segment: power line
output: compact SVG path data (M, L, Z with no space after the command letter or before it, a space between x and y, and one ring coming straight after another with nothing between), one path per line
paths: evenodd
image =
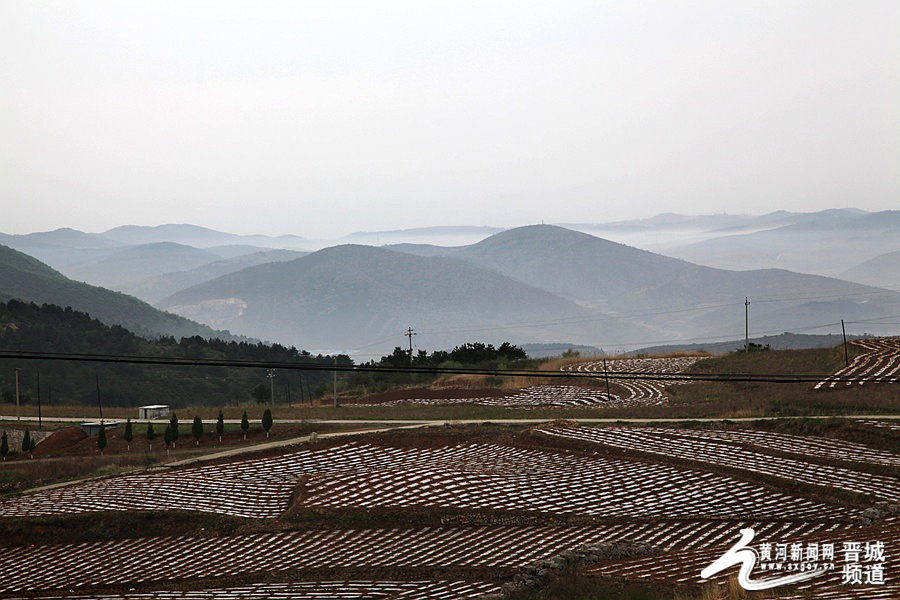
M532 369L506 370L467 368L415 367L392 367L369 365L300 363L264 361L245 361L214 359L191 359L175 357L162 357L60 353L0 351L0 359L29 360L47 360L196 367L276 368L305 371L325 371L359 373L455 374L466 374L533 377L540 378L597 379L605 377L604 372L566 371L543 371ZM681 381L759 382L770 383L817 383L826 378L837 382L854 383L870 383L895 381L897 377L883 376L843 376L831 374L792 374L714 373L701 374L693 373L674 373L655 371L637 371L633 372L609 372L609 378L622 380Z

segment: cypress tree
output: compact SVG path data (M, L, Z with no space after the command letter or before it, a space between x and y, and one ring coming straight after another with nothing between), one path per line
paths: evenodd
M2 435L2 439L0 439L0 453L4 461L9 452L9 448L8 437L6 431L4 430Z
M128 451L130 451L130 443L133 439L133 435L132 424L129 417L126 423L123 438L126 442Z
M31 439L29 430L26 428L25 430L21 448L22 448L22 452L29 452L31 444Z
M240 426L243 431L244 435L244 440L246 440L246 435L249 428L249 422L248 417L246 411L244 411L241 421L241 425Z
M203 434L203 426L201 418L199 416L195 416L193 421L192 430L192 434L195 438L198 446L199 446L199 442Z
M105 431L105 425L101 424L100 429L98 435L97 444L102 456L104 448L107 446L107 437Z
M268 440L270 430L273 424L272 414L270 409L266 409L263 415L262 420L262 425L266 432L266 436Z
M218 418L216 426L216 430L219 436L219 442L221 443L222 439L222 435L224 431L224 415L222 410L219 410Z
M170 420L171 442L173 449L179 437L178 425L178 421L175 411L171 415Z
M167 426L164 435L164 440L166 447L167 453L167 457L169 454L169 448L173 443L172 434L172 430L170 426Z

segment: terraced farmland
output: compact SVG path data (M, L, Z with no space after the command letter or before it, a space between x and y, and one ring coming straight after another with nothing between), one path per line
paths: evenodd
M480 568L513 569L569 548L602 540L602 533L589 528L514 528L459 527L446 528L297 531L209 538L182 537L176 538L162 537L78 545L51 545L33 549L10 549L0 557L0 594L27 593L39 590L62 590L91 587L99 580L110 586L244 576L256 573L288 573L302 570L381 569Z
M621 374L634 375L649 373L665 374L669 373L674 374L682 373L703 357L691 356L687 357L618 359L603 361L591 361L568 366L568 370L606 375L619 386L628 389L630 396L619 399L619 404L626 406L650 405L666 402L665 387L686 383L682 378L658 379L622 378L616 376Z
M855 357L848 366L838 371L832 376L816 384L813 389L832 389L844 386L855 385L863 385L864 382L842 381L838 378L865 378L876 377L887 383L895 383L900 382L900 338L877 338L869 339L855 340L849 343L865 350L863 353Z
M299 531L211 538L166 537L72 545L46 545L33 548L11 548L0 557L0 595L91 588L101 581L107 586L182 582L197 579L249 577L256 573L288 574L306 570L316 574L342 570L405 569L426 571L430 569L494 569L507 572L569 549L623 539L659 544L664 549L684 551L721 544L732 536L736 523L677 523L580 527L447 527L410 529L328 530ZM821 531L835 532L848 530L848 526L799 523L760 524L739 522L737 526L759 526L763 535L811 535ZM482 581L470 584L473 589L490 587Z
M614 516L689 517L704 513L735 518L751 515L801 519L813 517L826 511L836 519L850 518L849 512L813 501L788 496L732 478L665 465L610 458L576 456L490 444L463 444L438 448L393 448L361 443L352 443L320 450L303 450L278 457L159 473L124 476L29 495L0 502L0 517L32 517L64 513L143 510L191 510L255 518L275 518L288 509L295 485L303 478L300 503L311 506L362 508L412 506Z
M811 457L877 465L900 466L900 455L849 441L787 434L778 432L743 430L682 430L671 428L656 428L658 432L682 438L718 440L728 443Z
M703 567L730 547L739 528L754 527L759 539L852 539L859 531L866 505L802 495L778 487L778 477L803 477L813 485L854 485L879 498L894 498L895 479L854 470L854 465L887 470L897 467L897 454L820 438L739 430L681 430L666 428L587 427L557 421L527 431L505 428L450 428L365 435L360 441L312 444L276 456L120 476L6 499L0 502L0 521L95 512L100 520L113 519L118 512L176 510L237 516L251 523L282 521L255 531L140 536L82 543L44 543L0 546L0 597L253 599L262 598L472 598L496 593L518 570L574 549L623 542L649 544L656 550L652 557L621 559L596 564L588 570L626 579L645 577L696 582ZM773 476L765 485L715 471L729 457L730 467ZM391 526L348 526L342 519L351 517L367 523L393 517ZM841 467L816 463L811 460L840 461ZM788 470L773 475L774 460ZM327 524L310 527L310 517Z
M867 425L878 428L886 429L894 431L900 432L900 421L892 421L890 422L886 421L865 420L861 421L861 422Z
M781 592L778 597L788 600L822 599L845 600L895 600L900 597L900 554L885 552L883 566L886 581L882 584L865 583L846 585L843 580L842 550L844 542L861 544L880 542L887 548L900 548L900 517L886 519L875 527L860 529L841 529L810 531L787 530L774 532L757 530L752 545L757 548L761 543L778 544L800 544L804 547L810 544L833 544L838 548L836 559L837 568L823 576L797 585L794 592ZM676 583L701 583L700 572L719 557L739 539L739 528L733 528L730 538L690 553L669 552L659 555L620 560L590 567L588 571L597 575L629 580L651 579L657 581L664 580ZM761 579L772 574L755 571L752 579ZM724 573L713 579L723 584L727 578Z
M628 397L609 394L600 389L568 385L539 385L527 387L515 393L503 396L444 398L415 398L397 399L376 404L382 406L405 404L428 405L445 405L462 404L486 406L537 408L547 408L624 407L663 404L667 399L664 394L664 387L685 382L679 379L648 379L634 378L622 379L616 374L639 375L645 373L681 373L702 357L670 358L612 359L606 362L592 361L566 366L565 370L606 375L619 386L628 390ZM353 406L374 406L375 404L358 403Z
M489 594L498 594L500 586L490 582L448 581L389 581L353 580L349 581L317 581L280 583L274 582L250 584L237 587L179 591L158 591L118 594L103 594L101 600L265 600L271 599L318 600L329 598L348 600L462 600L481 598ZM96 600L98 596L66 595L70 600ZM59 597L38 596L37 598L47 599Z
M408 506L534 512L546 514L685 518L701 514L735 518L751 514L797 518L812 518L825 512L837 519L852 518L848 511L775 492L731 478L667 466L618 459L578 457L498 447L461 447L454 450L465 453L481 453L490 458L488 469L448 468L439 461L429 461L419 466L374 468L358 473L332 473L316 475L308 479L302 494L302 503L310 506L370 508Z
M414 398L395 400L377 404L379 406L386 406L403 404L436 405L469 404L473 405L536 408L554 407L558 408L575 407L609 406L611 402L617 403L620 399L616 396L588 388L576 386L541 385L527 387L514 394L506 396L491 397L429 398ZM352 406L374 406L374 404L357 403Z
M728 434L707 435L681 432L669 429L644 428L559 426L552 425L539 429L545 435L582 440L610 447L683 459L688 461L705 463L818 486L868 494L881 499L900 502L900 482L897 478L863 473L845 468L816 464L801 460L767 455L746 449L728 440ZM874 454L885 460L891 459L872 450Z

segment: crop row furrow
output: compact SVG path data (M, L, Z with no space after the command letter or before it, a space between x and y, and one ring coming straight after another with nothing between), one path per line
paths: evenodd
M590 427L570 426L562 427L550 425L539 430L547 435L584 440L612 447L678 458L695 462L706 463L809 484L863 493L889 500L900 500L900 480L890 477L873 475L842 468L765 455L733 445L701 440L695 436L684 439L670 436L658 430L616 427Z
M853 381L840 381L841 378L880 378L889 383L895 383L900 381L900 338L875 338L875 339L853 340L851 344L863 348L865 352L855 357L849 365L839 370L833 375L816 384L813 389L820 389L825 387L834 388L840 385L854 385ZM858 381L858 385L863 385L864 381Z

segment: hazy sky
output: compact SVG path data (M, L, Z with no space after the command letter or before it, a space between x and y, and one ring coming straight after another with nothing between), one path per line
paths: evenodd
M232 232L332 236L357 231L453 224L512 226L538 222L592 222L647 217L660 212L757 214L782 208L801 212L850 205L871 211L900 207L900 1L729 2L717 1L454 2L110 2L2 0L0 14L0 232L21 233L67 227L98 232L120 224L193 223Z

